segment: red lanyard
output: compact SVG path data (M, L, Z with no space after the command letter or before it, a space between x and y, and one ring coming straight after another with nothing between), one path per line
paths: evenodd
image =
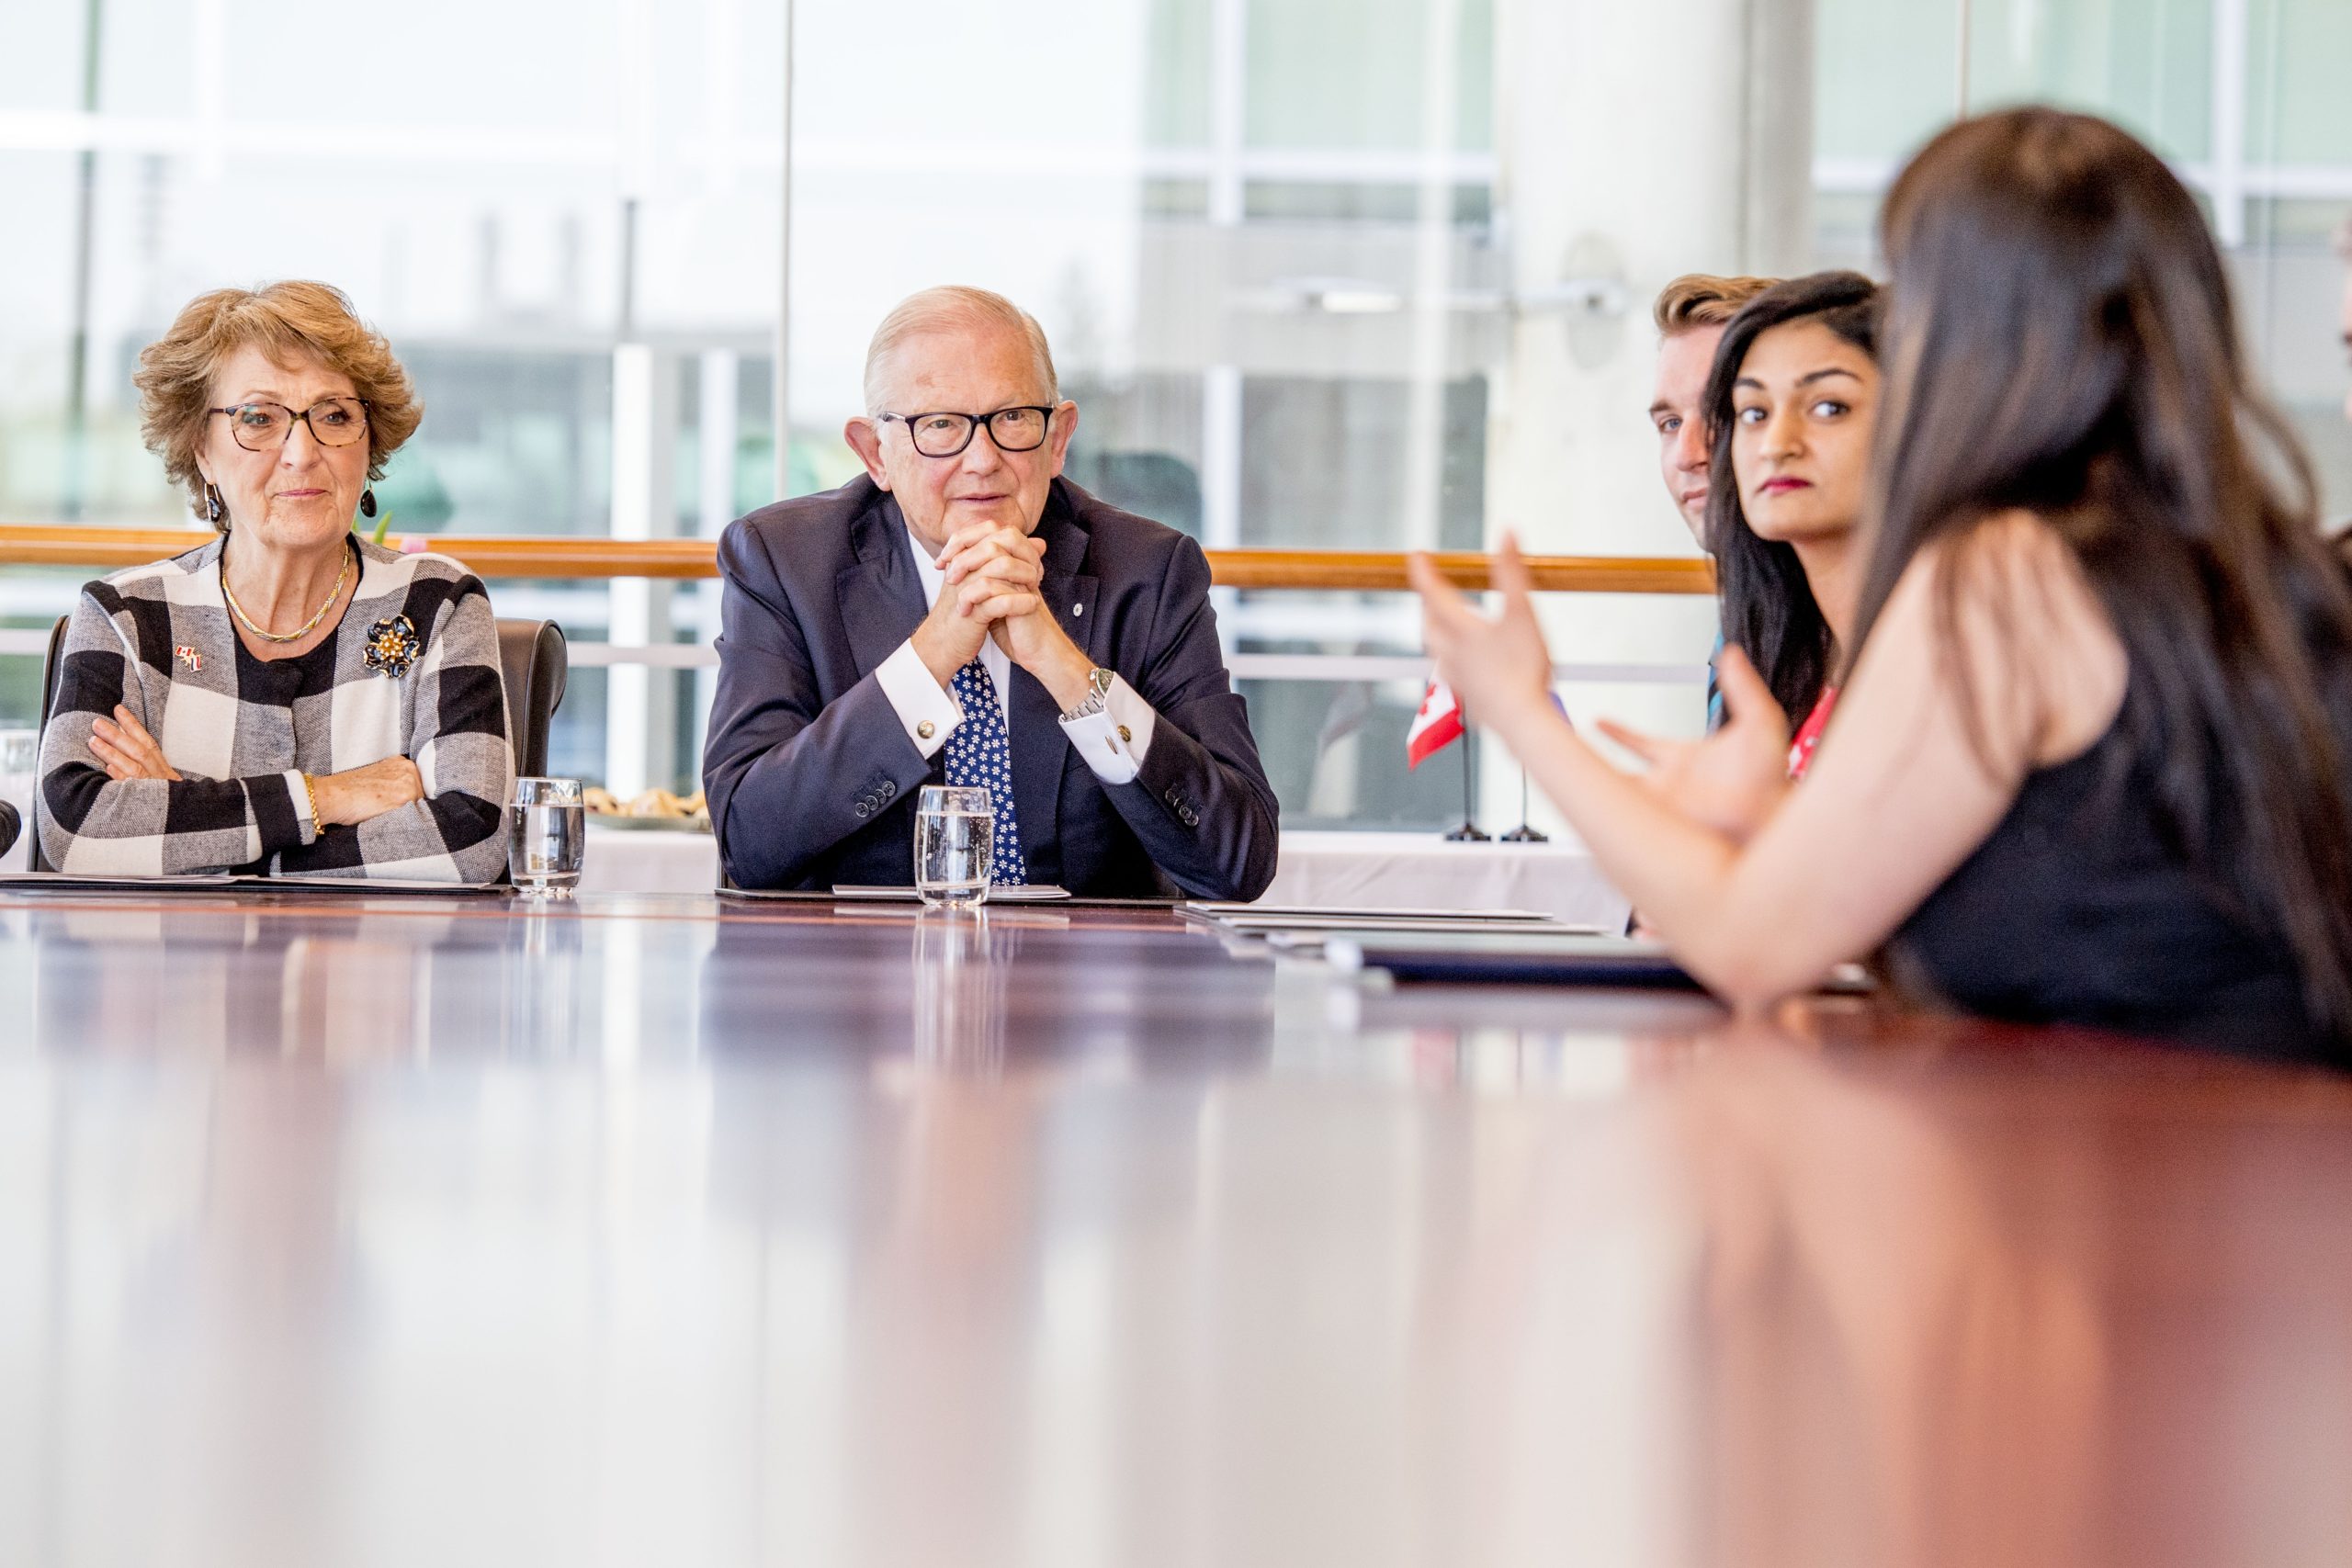
M1838 694L1837 687L1825 686L1811 712L1794 737L1788 757L1788 775L1792 782L1803 778L1809 768L1815 750L1835 706Z

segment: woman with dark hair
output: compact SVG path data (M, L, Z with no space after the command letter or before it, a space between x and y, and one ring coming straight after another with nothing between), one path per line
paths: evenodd
M1751 300L1730 323L1718 348L1704 400L1713 451L1707 525L1710 551L1716 562L1724 643L1746 651L1789 719L1804 718L1787 766L1791 777L1801 776L1836 699L1840 652L1849 642L1866 563L1859 538L1880 377L1876 360L1876 285L1856 272L1826 272L1782 282Z
M1881 378L1875 356L1878 286L1856 272L1830 271L1780 282L1755 293L1724 324L1696 412L1709 432L1711 460L1702 531L1716 566L1723 647L1740 648L1761 672L1777 708L1752 705L1734 747L1647 736L1603 719L1598 728L1651 765L1647 783L1679 810L1738 837L1755 829L1790 783L1803 776L1836 703L1843 649L1850 639L1867 561L1859 528L1868 487L1871 435ZM1711 724L1721 717L1719 692L1711 703ZM1787 719L1803 719L1792 744Z
M1692 820L1608 764L1557 718L1517 550L1503 550L1504 615L1489 623L1419 561L1430 645L1445 679L1520 754L1687 967L1733 1000L1756 1003L1809 986L1841 957L1882 948L1907 987L1984 1014L2176 1034L2233 1048L2352 1060L2352 578L2319 532L2309 471L2282 423L2250 389L2220 256L2190 196L2156 156L2117 128L2090 117L2031 107L1966 121L1936 137L1895 182L1881 220L1892 276L1873 470L1871 554L1838 722L1808 777L1744 840ZM1771 693L1735 649L1724 656L1728 739Z

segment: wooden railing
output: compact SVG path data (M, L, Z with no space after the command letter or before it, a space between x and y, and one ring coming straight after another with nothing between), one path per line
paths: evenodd
M632 541L593 536L422 536L425 547L456 558L487 580L709 579L717 575L715 541L705 539ZM66 566L109 571L168 558L204 544L210 532L198 529L124 529L82 525L0 525L0 565ZM1231 588L1314 591L1394 591L1407 588L1403 553L1212 549L1206 553L1215 582ZM1702 594L1713 592L1711 563L1695 558L1530 557L1535 586L1545 592ZM1487 587L1490 558L1477 552L1442 552L1433 558L1445 576L1462 588Z

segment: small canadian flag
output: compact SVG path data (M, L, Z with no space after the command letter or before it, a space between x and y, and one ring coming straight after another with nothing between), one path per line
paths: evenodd
M1464 732L1460 705L1447 684L1432 678L1428 684L1422 703L1408 732L1406 742L1409 771L1430 755L1461 738Z
M200 672L202 668L202 655L191 645L177 645L175 650L176 658L192 671Z

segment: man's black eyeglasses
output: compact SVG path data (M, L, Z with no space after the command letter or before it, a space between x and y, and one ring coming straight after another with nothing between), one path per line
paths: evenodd
M917 453L929 457L944 458L960 455L969 445L980 426L985 423L994 445L1004 453L1033 451L1046 441L1054 410L1050 405L1006 407L985 414L937 412L904 415L886 412L874 416L879 421L897 421L907 425Z

